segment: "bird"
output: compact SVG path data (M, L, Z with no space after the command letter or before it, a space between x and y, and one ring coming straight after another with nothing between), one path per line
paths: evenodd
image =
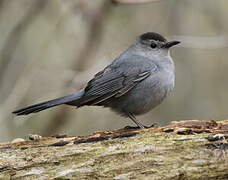
M100 106L109 108L122 116L130 118L137 126L137 128L147 128L141 122L137 120L135 116L146 113L160 104L169 93L173 90L175 81L175 70L174 63L170 55L170 48L180 43L180 41L167 41L167 39L160 34L155 32L146 32L136 37L134 42L121 54L102 70L97 73L87 84L84 88L69 95L36 104L13 111L14 114L19 115L27 115L31 113L36 113L52 107L64 104L65 105L74 106L78 108L85 106Z

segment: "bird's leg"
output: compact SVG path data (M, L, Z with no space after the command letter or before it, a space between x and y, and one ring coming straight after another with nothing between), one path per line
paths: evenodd
M133 114L129 113L127 113L127 116L138 126L136 128L141 128L142 129L147 127L145 126L140 122L138 121L137 120ZM134 128L136 127L132 127L129 126L125 127L126 128Z

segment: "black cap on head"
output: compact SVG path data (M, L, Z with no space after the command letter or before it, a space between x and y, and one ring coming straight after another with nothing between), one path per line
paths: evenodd
M161 35L157 33L153 32L149 32L142 34L140 37L141 40L146 40L144 41L148 40L152 40L164 42L167 42L167 40Z

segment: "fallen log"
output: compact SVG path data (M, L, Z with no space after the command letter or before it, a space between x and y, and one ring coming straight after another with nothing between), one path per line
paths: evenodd
M81 137L82 136L69 137L65 135L57 135L50 137L44 137L37 135L30 135L28 140L16 139L11 142L4 143L0 143L0 179L85 179L169 179L176 180L189 179L228 179L228 120L223 121L201 120L172 121L169 125L162 127L156 126L145 129L124 128L119 130L95 132L93 135Z

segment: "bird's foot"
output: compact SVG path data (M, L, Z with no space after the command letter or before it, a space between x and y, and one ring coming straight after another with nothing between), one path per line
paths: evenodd
M125 126L124 129L129 130L140 129L140 127L136 126Z
M140 124L142 126L138 127L140 126L125 126L124 129L129 129L127 130L136 129L146 129L154 127L158 124L156 123L151 124L153 125L147 126Z
M151 128L157 126L157 123L154 123L149 126L146 126L146 128Z

